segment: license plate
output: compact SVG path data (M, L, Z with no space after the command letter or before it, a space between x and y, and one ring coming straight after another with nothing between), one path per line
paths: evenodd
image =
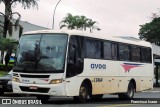
M2 84L1 86L0 84L0 88L3 88Z
M29 89L33 90L37 90L39 88L36 86L30 86Z

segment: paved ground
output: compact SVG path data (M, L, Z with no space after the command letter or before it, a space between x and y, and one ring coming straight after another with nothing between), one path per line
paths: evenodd
M160 92L160 87L155 87L151 90L146 90L142 92L154 92L152 93L156 92Z
M160 107L160 92L160 88L155 88L152 90L148 90L138 93L136 93L134 99L132 100L119 100L117 96L118 95L105 95L103 99L100 101L93 101L87 100L89 101L85 104L79 104L73 101L72 97L66 97L68 98L60 97L52 97L47 104L39 105L29 105L31 107L49 107L83 107L81 106L86 107L152 107ZM3 95L3 99L13 98L17 98L17 96L15 95L10 94L12 93L7 93L4 97ZM0 105L0 107L18 107L16 106L23 107L28 107L28 105L4 105ZM27 99L32 99L36 100L37 99L33 96L19 96L18 98L20 99L24 99L29 98ZM156 103L156 100L159 104L153 104L151 103ZM146 101L147 103L147 104L145 103Z

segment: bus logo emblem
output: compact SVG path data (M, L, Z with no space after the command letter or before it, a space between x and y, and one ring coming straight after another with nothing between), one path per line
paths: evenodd
M33 84L36 84L35 80L34 82L33 80Z
M127 63L123 63L122 65L123 69L124 67L125 73L128 72L133 68L139 67L144 64L135 64Z

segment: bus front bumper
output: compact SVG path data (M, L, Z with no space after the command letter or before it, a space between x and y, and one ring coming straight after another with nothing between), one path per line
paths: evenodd
M54 84L45 84L47 85L43 84L27 84L15 82L12 82L13 92L13 93L26 94L33 94L44 95L59 96L66 96L65 88L63 87L65 87L64 83Z

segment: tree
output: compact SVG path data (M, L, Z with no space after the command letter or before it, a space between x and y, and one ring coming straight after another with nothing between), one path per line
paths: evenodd
M1 37L3 32L0 26L0 37ZM1 26L1 25L0 25Z
M77 29L84 30L86 30L88 24L88 20L90 20L84 16L76 16L77 18Z
M14 25L15 29L16 31L18 26L19 26L19 35L21 35L21 33L23 30L23 28L19 23L21 16L18 12L15 12L11 14L12 15L8 17L10 18L8 19L9 18L5 19L6 17L6 15L1 12L0 13L4 18L4 22L1 21L1 25L0 26L3 30L3 37L6 38L7 32L8 30L8 33L11 37L12 35L12 30L13 32L12 28ZM12 19L9 17L12 17L15 13L16 15L17 13L18 17L15 22L13 25L13 22L11 21Z
M31 8L29 7L33 6L31 7L38 6L37 1L38 0L0 0L0 3L3 3L5 6L5 11L4 13L0 12L1 15L4 16L4 23L3 21L4 26L0 26L1 27L3 28L3 37L6 38L7 32L8 30L8 32L11 36L12 30L12 26L18 27L16 26L19 25L20 29L21 32L22 28L19 24L19 21L21 17L19 13L17 12L12 12L12 6L14 6L18 3L21 3L23 8L25 9L27 8ZM17 14L18 16L18 17L14 25L13 24L11 20L13 16L13 15Z
M61 28L66 27L71 30L74 29L75 29L75 25L77 25L76 22L76 18L78 17L73 16L73 15L69 13L68 12L67 17L64 18L60 23L60 29L63 29Z
M93 32L93 28L94 29L100 30L101 29L96 26L93 25L97 24L97 22L92 20L93 19L86 18L88 17L81 15L83 16L77 16L79 15L73 16L72 14L68 13L66 17L60 22L60 29L63 29L61 28L66 27L71 30L74 29L80 30L84 30L85 31L88 27L90 30L90 32Z
M149 23L143 24L145 25L140 25L140 27L141 27L139 31L140 39L142 39L148 41L152 43L156 43L155 44L160 46L160 17L154 17L152 21Z
M90 32L93 32L94 29L99 30L97 31L102 30L97 26L93 26L98 22L91 20L93 19L88 19L87 26L90 30Z
M19 23L21 16L18 12L12 12L12 7L16 5L17 5L17 3L23 4L22 5L22 6L25 10L26 8L29 9L31 7L38 6L37 1L38 0L0 0L0 5L2 2L5 6L5 11L4 13L0 12L0 16L1 14L4 18L4 21L2 22L0 22L0 26L3 30L3 36L5 39L7 35L7 31L11 37L12 33L12 27L15 26L15 31L19 25L19 38L20 36L21 35L23 31L23 27L20 25L19 24ZM18 15L18 17L13 25L12 20L13 15ZM12 50L7 50L7 52L9 52ZM3 51L2 54L4 54Z
M160 46L160 17L159 13L152 13L151 22L147 23L143 25L140 25L140 27L141 27L139 31L140 39L142 39L148 41L152 43L156 43L155 44ZM158 79L158 64L157 64L155 72L156 86L159 86ZM155 55L154 54L154 58L159 59L159 57Z
M4 57L3 53L4 55L4 51L10 52L12 52L10 51L15 52L15 47L16 47L18 42L16 40L12 39L10 39L4 38L0 36L0 49L2 52L2 57L1 55L2 59ZM2 61L3 63L3 60Z

